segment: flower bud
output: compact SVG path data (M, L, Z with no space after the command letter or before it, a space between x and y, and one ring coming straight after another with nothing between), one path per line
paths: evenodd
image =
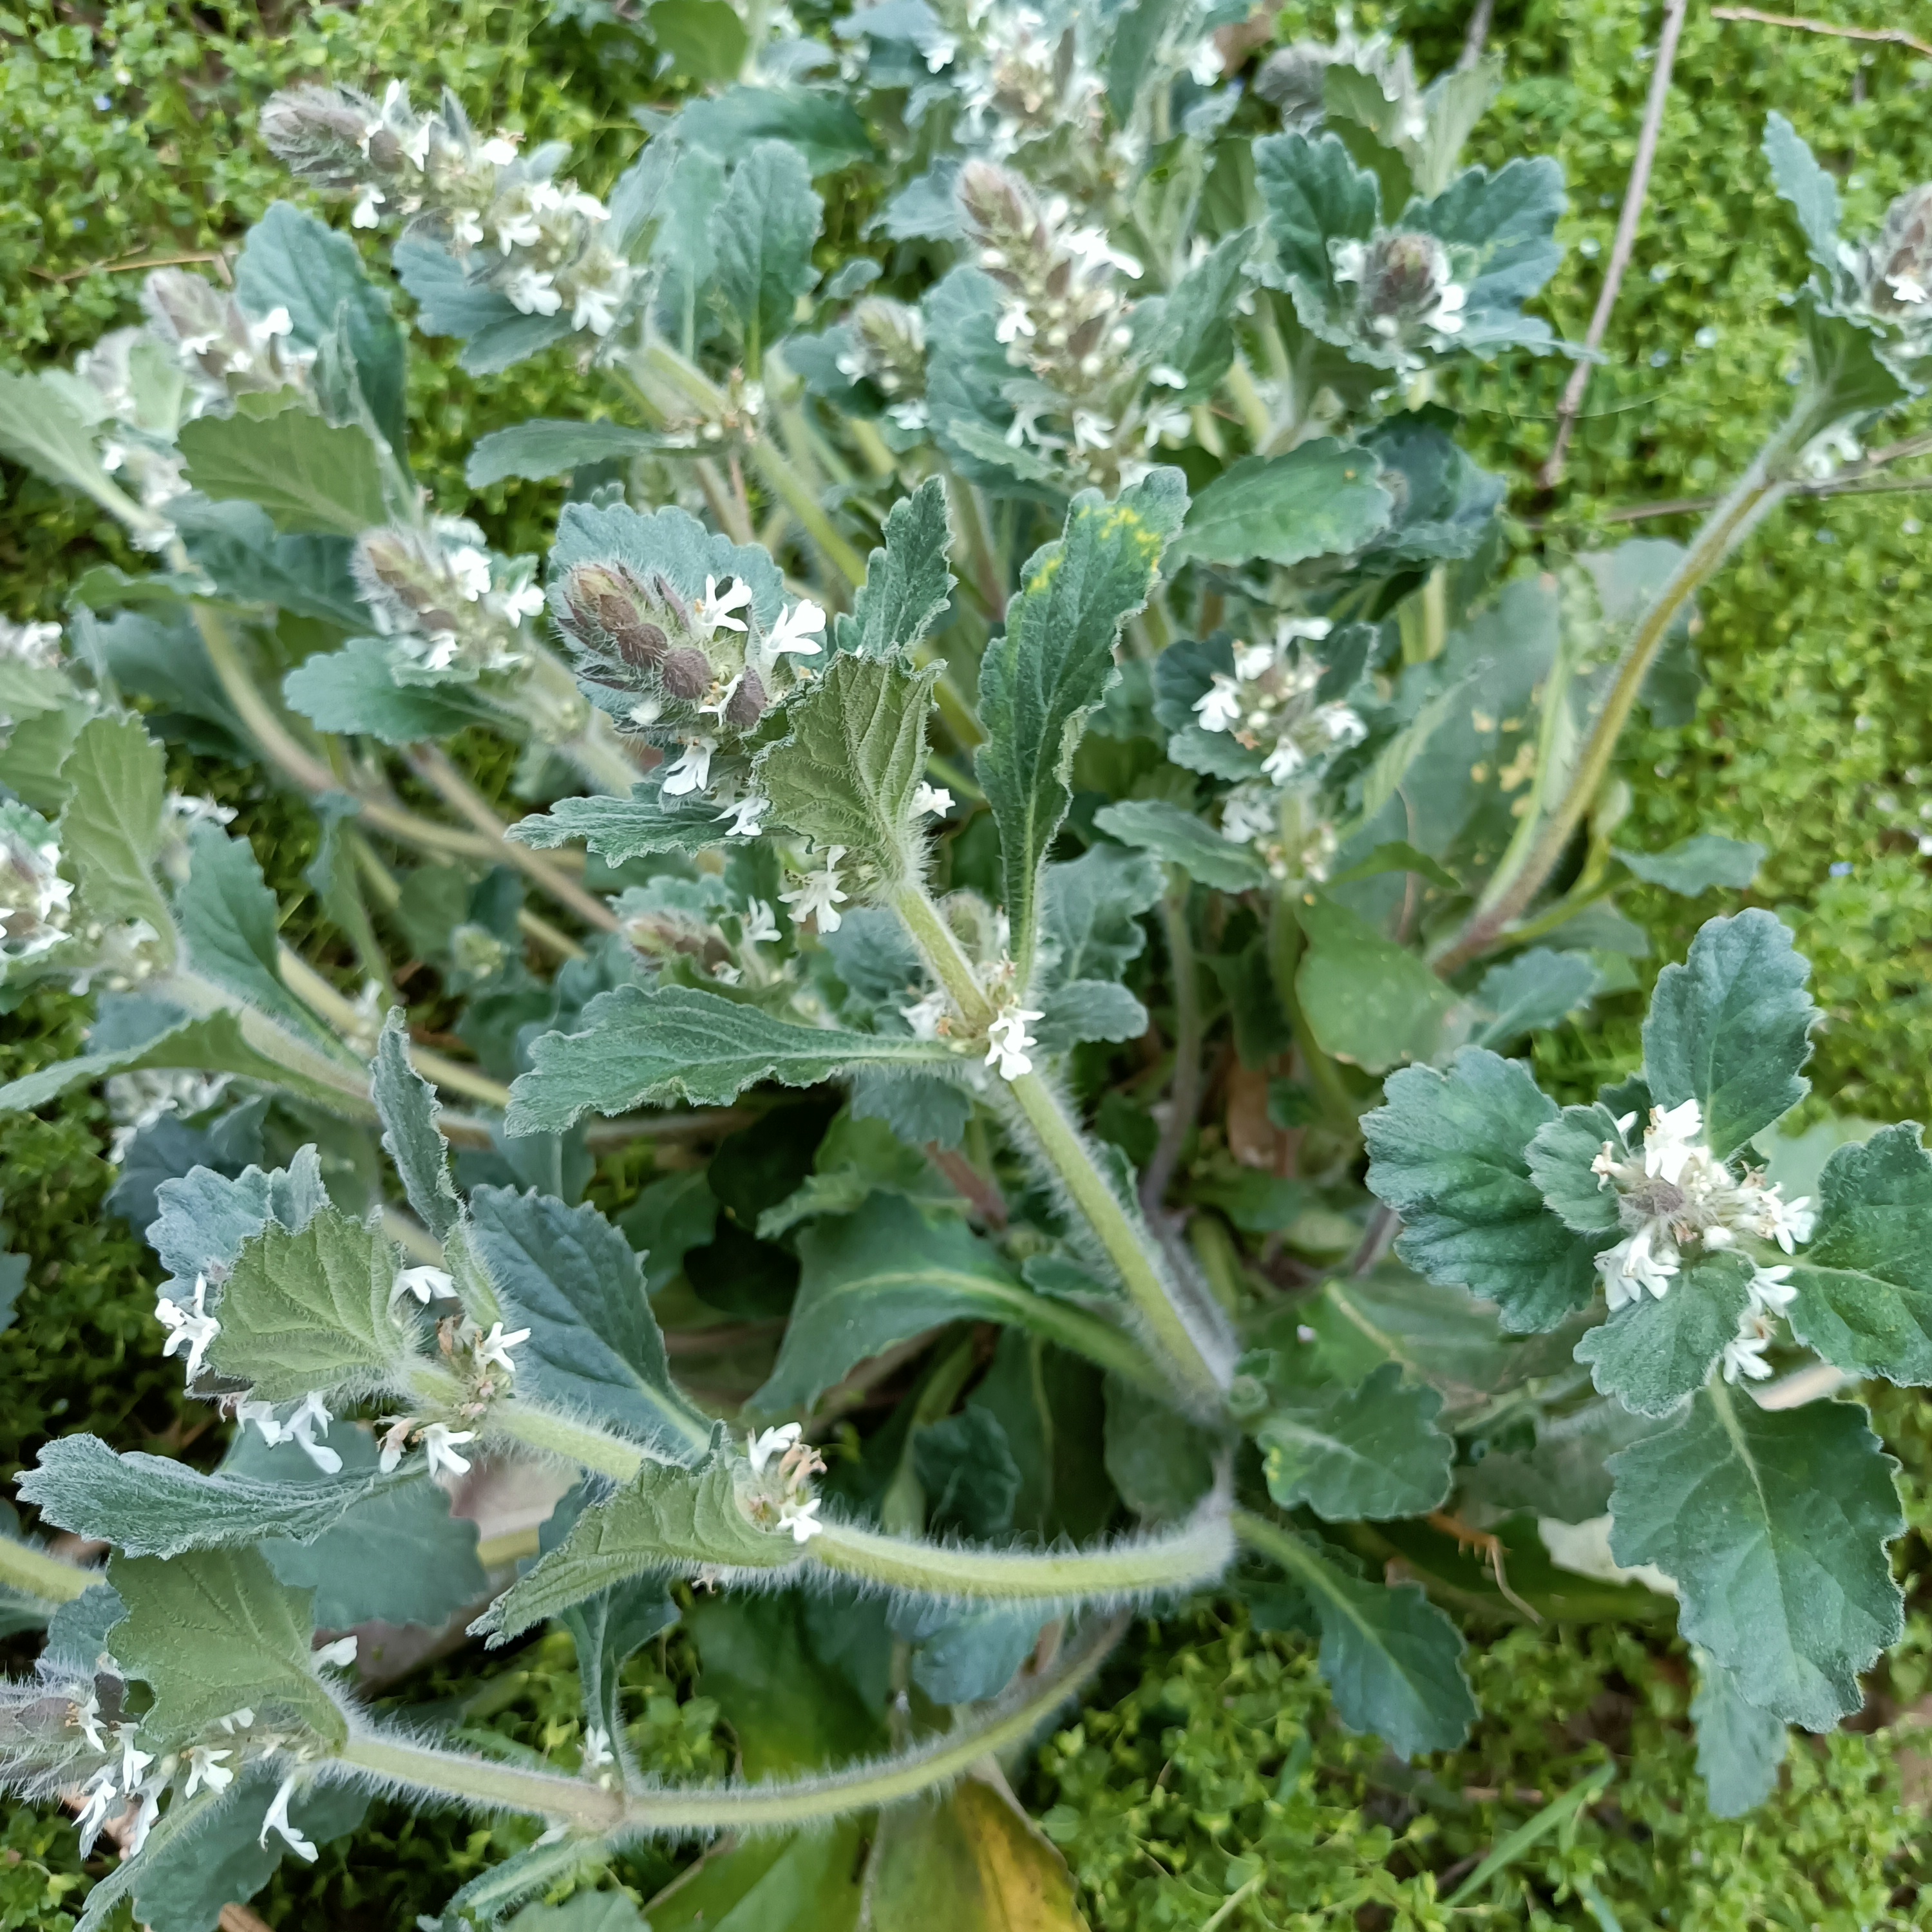
M661 674L665 689L673 696L690 703L702 697L714 680L711 662L701 650L688 645L669 654L664 661Z
M1331 244L1335 281L1355 284L1357 326L1372 344L1412 350L1430 333L1446 337L1460 332L1466 291L1454 281L1449 253L1437 237L1406 231L1378 236L1369 242L1350 241Z
M374 103L359 91L347 87L307 85L283 90L273 95L261 113L260 127L267 146L296 175L326 188L344 190L356 186L370 170L365 154L374 159L371 130L380 126L380 115Z
M664 628L652 613L650 595L633 572L621 564L576 566L566 578L564 592L572 634L587 650L602 650L607 640L628 664L640 669L653 668L662 662L670 642Z
M770 701L767 692L757 672L748 668L741 676L723 712L724 722L735 729L746 730L755 725Z
M1867 304L1876 316L1932 326L1932 184L1924 184L1906 192L1892 202L1876 239L1868 252Z

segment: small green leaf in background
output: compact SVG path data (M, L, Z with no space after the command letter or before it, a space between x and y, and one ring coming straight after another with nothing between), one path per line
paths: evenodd
M1554 1027L1590 998L1600 984L1600 975L1586 952L1561 952L1538 946L1486 972L1472 996L1474 1004L1486 1014L1473 1037L1472 1044L1499 1048L1526 1034Z
M1185 526L1171 547L1171 560L1235 565L1262 558L1286 566L1319 556L1346 555L1366 545L1388 523L1394 500L1377 479L1379 466L1369 452L1321 436L1278 457L1246 457L1199 491L1189 507Z
M1887 1547L1905 1528L1893 1476L1895 1468L1856 1404L1822 1400L1792 1410L1767 1411L1717 1381L1699 1392L1680 1420L1612 1458L1612 1554L1626 1568L1653 1563L1680 1586L1682 1634L1706 1649L1720 1666L1744 1676L1762 1708L1814 1732L1830 1731L1864 1701L1858 1677L1902 1631L1902 1596L1892 1576Z
M1779 1719L1748 1701L1742 1692L1748 1678L1718 1666L1707 1652L1694 1650L1699 1687L1689 1712L1696 1736L1698 1771L1706 1782L1707 1801L1713 1816L1726 1819L1742 1816L1756 1809L1775 1791L1790 1742L1788 1730Z
M1307 944L1296 975L1297 992L1316 1041L1326 1052L1374 1073L1383 1072L1406 1059L1427 1060L1438 1050L1445 1022L1458 1003L1457 997L1416 953L1387 939L1354 913L1322 893L1304 893L1294 910Z
M1613 854L1637 878L1684 896L1695 897L1718 886L1738 891L1749 889L1766 855L1766 848L1754 842L1736 840L1714 834L1697 834L1659 854L1646 854L1614 847Z
M724 817L709 800L696 796L667 801L662 796L661 776L639 784L628 799L602 796L563 798L556 801L548 814L531 814L510 826L506 836L536 848L551 850L580 838L590 850L616 865L646 854L662 852L694 853L722 842L728 834Z
M82 726L60 772L70 794L58 826L63 857L77 878L80 899L91 916L101 922L144 920L164 941L172 935L173 924L152 868L162 841L166 788L165 753L136 718L100 716Z
M339 651L317 652L289 672L283 681L283 694L290 707L325 731L374 737L386 744L403 745L448 736L492 716L465 686L398 685L393 675L391 646L376 638L358 638Z
M437 1123L441 1108L434 1090L410 1061L406 1018L398 1008L388 1014L377 1045L372 1084L373 1096L383 1126L382 1144L402 1180L410 1205L439 1243L447 1240L460 1217L460 1205L448 1167L447 1146Z
M1220 836L1194 814L1164 800L1133 800L1106 806L1094 816L1096 829L1163 862L1179 866L1188 876L1219 890L1238 892L1259 887L1267 883L1267 872L1261 861L1246 848Z
M800 1088L816 1085L844 1068L872 1065L913 1069L949 1066L951 1058L943 1047L903 1036L874 1035L800 1025L703 990L668 985L649 989L627 986L597 997L584 1012L581 1032L544 1035L531 1048L531 1070L514 1083L507 1126L512 1134L563 1131L587 1111L613 1114L632 1107L688 1101L697 1106L723 1105L761 1079Z
M713 230L716 257L716 285L727 328L744 350L750 371L756 374L762 353L789 331L799 296L808 293L819 279L811 254L819 232L824 204L811 186L809 171L796 150L782 140L755 142L734 167Z
M761 754L754 767L754 784L770 800L773 815L823 847L843 846L850 861L869 863L889 890L904 878L916 862L910 836L912 795L923 776L926 748L926 718L940 665L914 670L902 661L840 652L785 712L790 735Z
M334 426L296 406L268 416L202 416L184 425L178 440L190 484L212 499L252 501L267 512L279 531L356 536L388 520L376 448L364 430L352 426Z
M1715 1156L1726 1160L1798 1103L1809 1088L1800 1070L1810 1054L1809 1031L1819 1016L1804 988L1809 967L1796 952L1789 930L1769 911L1750 908L1733 916L1709 921L1699 930L1684 964L1667 967L1659 976L1643 1031L1645 1075L1655 1105L1669 1108L1694 1096L1702 1108L1705 1139Z
M1794 1334L1826 1360L1856 1376L1880 1376L1904 1386L1932 1384L1932 1166L1915 1123L1882 1127L1864 1144L1839 1147L1827 1160L1819 1183L1819 1214L1813 1240L1792 1262L1790 1285L1797 1293L1787 1314Z
M149 1685L154 1702L142 1726L164 1742L194 1737L243 1707L265 1714L284 1711L328 1743L340 1744L348 1735L345 1717L314 1675L309 1662L314 1626L306 1595L284 1589L258 1551L240 1549L190 1552L169 1558L117 1556L110 1562L109 1580L126 1606L127 1616L110 1632L110 1648L125 1672Z
M1593 1168L1606 1143L1623 1159L1630 1153L1624 1135L1608 1107L1600 1103L1564 1108L1558 1116L1539 1127L1526 1150L1526 1166L1550 1209L1573 1230L1590 1238L1598 1252L1613 1244L1622 1235L1618 1195Z
M1571 1231L1548 1208L1530 1171L1524 1151L1534 1134L1558 1112L1522 1065L1478 1048L1459 1053L1447 1073L1420 1066L1398 1070L1386 1083L1384 1104L1362 1118L1370 1160L1369 1187L1404 1218L1396 1251L1418 1271L1443 1286L1461 1286L1498 1303L1504 1327L1517 1333L1556 1328L1572 1311L1587 1306L1597 1292L1596 1243Z
M1773 110L1767 117L1762 146L1778 194L1793 208L1814 262L1824 272L1829 287L1843 266L1838 256L1838 233L1842 215L1837 184L1784 116Z
M1137 1516L1153 1522L1180 1522L1189 1516L1213 1485L1216 1456L1225 1447L1221 1438L1180 1414L1147 1390L1111 1376L1105 1384L1106 1417L1103 1439L1106 1469L1123 1500Z
M247 840L231 838L215 826L201 822L189 832L189 875L175 894L173 913L192 970L247 1004L274 1016L300 1037L325 1038L313 1016L284 984L280 976L278 938L280 907Z
M1072 759L1088 713L1100 702L1116 675L1113 649L1124 623L1144 606L1157 578L1162 550L1185 517L1187 494L1179 470L1159 466L1110 505L1096 491L1082 492L1070 505L1062 538L1036 551L1022 570L1021 591L1008 605L1004 634L987 646L981 665L978 706L988 740L976 753L976 772L1000 830L1004 892L1020 985L1029 983L1037 936L1038 872L1071 801Z
M1592 1366L1594 1385L1600 1394L1614 1396L1634 1414L1651 1417L1667 1416L1706 1381L1750 1304L1750 1264L1734 1254L1706 1254L1672 1280L1660 1300L1647 1298L1618 1310L1577 1342L1576 1359Z
M88 424L81 417L65 392L40 376L0 370L0 453L54 484L76 490L110 508L124 505L126 500L103 468Z
M386 1236L326 1205L298 1233L272 1223L240 1250L217 1306L220 1328L208 1353L216 1371L252 1384L256 1399L279 1403L308 1394L385 1380L400 1370L411 1354L411 1334L392 1307L392 1292L400 1262L398 1252Z
M653 453L664 446L664 437L656 433L606 420L579 422L535 419L489 433L478 439L466 461L465 480L472 489L481 489L512 478L542 481L594 464Z
M883 1816L868 1874L868 1923L872 1932L1077 1932L1084 1928L1066 1862L1003 1787L970 1776L947 1795L895 1808Z
M1448 1494L1455 1442L1435 1426L1443 1398L1435 1388L1404 1381L1401 1368L1392 1361L1377 1369L1356 1389L1310 1392L1306 1400L1276 1402L1255 1429L1270 1492L1284 1510L1306 1504L1328 1521L1385 1520L1425 1514L1441 1506Z

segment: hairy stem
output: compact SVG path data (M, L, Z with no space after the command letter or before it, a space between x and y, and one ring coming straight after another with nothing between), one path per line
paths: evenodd
M942 911L921 884L910 881L893 892L890 902L908 928L919 949L940 981L970 1031L980 1032L992 1022L994 1012L980 987L976 972Z
M889 1535L845 1522L830 1522L806 1546L808 1560L877 1586L962 1601L1072 1602L1135 1598L1203 1586L1220 1578L1233 1556L1234 1538L1226 1514L1205 1510L1184 1526L1160 1534L1105 1546L1065 1552L944 1545Z
M1142 1228L1137 1226L1099 1167L1090 1148L1052 1091L1037 1074L1028 1073L1006 1084L1039 1148L1108 1257L1143 1322L1146 1334L1190 1407L1206 1413L1218 1413L1232 1371L1233 1346L1216 1312L1210 1308L1184 1310Z
M478 1804L563 1820L586 1831L684 1836L790 1828L895 1803L958 1778L985 1756L1024 1742L1046 1718L1095 1672L1125 1628L1124 1618L1099 1624L1083 1642L1066 1647L1052 1666L975 1717L904 1752L827 1774L757 1784L713 1785L623 1794L584 1781L436 1749L370 1730L352 1735L337 1762L398 1786Z
M815 495L769 437L754 442L750 451L754 466L824 556L853 589L863 585L868 572L866 561L838 530Z
M195 1016L202 1018L220 1011L231 1014L245 1043L296 1078L332 1094L353 1118L373 1120L376 1117L365 1071L346 1064L298 1037L262 1011L238 1002L221 989L188 972L161 974L148 983L146 990Z
M71 1564L9 1536L0 1536L0 1587L20 1592L47 1604L58 1604L76 1600L94 1582L104 1580L104 1574Z
M1820 400L1815 392L1808 392L1703 526L1639 621L1623 652L1614 681L1595 718L1564 794L1551 811L1529 814L1467 922L1431 960L1437 972L1446 977L1489 950L1528 907L1554 870L1610 769L1616 745L1654 662L1685 604L1753 526L1789 490L1788 460L1819 426Z
M506 826L439 747L427 745L417 748L410 759L413 769L451 807L479 831L497 842L496 858L520 871L555 901L596 929L615 932L618 922L608 905L562 873L536 850L505 838Z
M1198 969L1187 916L1190 880L1177 869L1160 907L1171 969L1175 1010L1174 1066L1168 1098L1168 1112L1154 1154L1141 1181L1142 1210L1150 1219L1160 1214L1182 1150L1196 1124L1202 1096L1202 1053L1203 1037Z

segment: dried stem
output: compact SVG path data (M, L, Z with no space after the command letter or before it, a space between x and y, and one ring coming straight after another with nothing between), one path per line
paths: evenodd
M1926 57L1932 57L1932 44L1922 40L1899 28L1870 29L1844 26L1802 16L1774 14L1742 7L1720 7L1712 9L1712 18L1724 20L1746 22L1786 28L1822 35L1868 43L1898 45Z
M1667 0L1644 118L1604 280L1585 339L1585 349L1593 355L1601 346L1633 251L1658 142L1688 0ZM1550 455L1538 473L1538 483L1545 490L1553 488L1562 476L1569 442L1588 387L1593 364L1588 358L1578 359L1559 405L1556 441Z

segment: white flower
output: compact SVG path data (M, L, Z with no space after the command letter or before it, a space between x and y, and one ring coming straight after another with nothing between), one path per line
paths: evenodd
M1108 448L1115 432L1115 426L1111 420L1095 411L1076 410L1072 418L1076 448L1100 450Z
M207 1285L205 1277L196 1276L190 1308L184 1309L168 1298L161 1298L156 1304L156 1318L171 1331L160 1352L165 1358L185 1345L188 1351L185 1366L185 1379L190 1385L200 1375L206 1350L220 1331L219 1321L206 1310L205 1300Z
M1276 650L1272 644L1238 643L1232 649L1235 677L1245 682L1258 680L1274 666Z
M747 1434L747 1454L753 1472L761 1475L773 1455L782 1456L798 1444L802 1435L802 1424L794 1422L767 1429L756 1435Z
M1787 1284L1793 1270L1788 1265L1782 1264L1756 1269L1748 1287L1753 1311L1766 1315L1781 1315L1796 1298L1797 1290Z
M326 1474L339 1474L342 1466L342 1459L336 1451L311 1439L317 1427L326 1436L332 1418L319 1392L310 1391L282 1429L284 1438L297 1442L315 1466Z
M255 1712L251 1707L241 1707L219 1720L220 1727L224 1734L233 1735L238 1730L248 1730L255 1723Z
M1276 626L1276 641L1278 650L1291 642L1301 640L1319 641L1328 637L1333 628L1332 620L1324 618L1288 616L1278 620Z
M766 902L755 898L752 900L742 925L742 943L748 946L778 943L782 937L772 907Z
M120 1796L111 1766L98 1771L85 1788L86 1801L76 1820L80 1856L84 1858L90 1853L94 1841Z
M914 398L892 403L887 406L886 414L896 426L909 432L914 432L928 428L930 422L930 406L924 398Z
M820 1507L820 1499L814 1497L803 1502L788 1499L780 1505L779 1528L790 1531L796 1544L802 1546L814 1534L822 1532L824 1525L814 1520Z
M1367 728L1358 713L1351 706L1342 702L1334 702L1318 706L1312 715L1313 721L1335 746L1346 748L1360 743L1366 735Z
M916 786L912 800L912 811L916 816L929 814L944 814L951 812L955 801L950 790L922 781Z
M501 608L509 619L519 622L539 615L546 608L547 599L542 587L532 581L500 593Z
M958 43L950 36L942 36L931 42L923 50L923 56L929 73L936 74L950 64L958 52Z
M1243 845L1251 844L1255 838L1272 834L1279 830L1278 808L1274 799L1264 792L1244 788L1232 791L1223 802L1221 832L1224 839Z
M404 154L418 170L426 167L433 124L425 119L407 133L398 133L399 144Z
M414 1425L412 1419L406 1417L392 1421L383 1432L378 1464L382 1474L392 1474L399 1466L408 1446L408 1438Z
M267 1837L272 1831L280 1834L290 1850L307 1862L314 1863L318 1857L318 1847L289 1821L288 1807L298 1780L292 1774L281 1782L268 1808L258 1837L258 1845L266 1849Z
M1089 267L1108 266L1118 269L1130 279L1138 279L1144 272L1139 260L1114 248L1102 231L1096 227L1069 230L1064 238L1068 250L1085 262Z
M1654 1298L1662 1299L1678 1270L1678 1257L1668 1232L1652 1222L1596 1258L1596 1265L1604 1276L1609 1309L1612 1312L1627 1304L1640 1301L1646 1290Z
M1172 364L1162 363L1156 364L1149 372L1149 380L1156 384L1178 390L1188 387L1188 379L1184 372Z
M750 837L759 835L762 830L762 816L770 808L770 800L754 793L730 805L718 815L730 819L727 836Z
M256 1426L265 1443L272 1447L284 1439L284 1430L274 1417L272 1404L248 1398L236 1400L232 1406L236 1422L244 1430L251 1422Z
M1216 85L1222 80L1225 70L1222 54L1211 35L1198 42L1190 57L1187 70L1190 77L1198 86L1205 88Z
M1701 1109L1694 1096L1670 1109L1653 1108L1652 1123L1646 1136L1645 1169L1647 1174L1676 1186L1692 1152L1696 1147L1702 1132Z
M71 1720L80 1730L91 1748L98 1752L104 1752L107 1748L100 1728L100 1711L96 1693L90 1688L85 1703L74 1706Z
M727 986L736 986L742 979L742 969L737 965L728 963L720 963L710 967L710 974L714 981Z
M1929 298L1926 286L1910 272L1902 272L1886 278L1888 284L1895 298L1903 304L1916 306L1924 304Z
M504 166L513 164L517 158L516 137L500 134L480 143L476 151L478 158L487 164L496 166Z
M453 1474L466 1474L472 1466L469 1460L457 1453L455 1445L469 1443L475 1439L474 1431L453 1431L442 1423L432 1423L423 1430L422 1442L431 1476L446 1472Z
M800 874L800 884L795 890L779 894L780 902L788 907L794 924L801 924L815 915L820 934L837 932L843 921L836 908L850 896L840 887L837 867L847 848L834 845L825 854L826 862L822 868Z
M666 796L681 796L704 789L709 783L710 761L717 748L717 740L707 736L686 740L682 754L664 778L662 790Z
M1002 344L1011 345L1022 335L1031 339L1036 334L1035 327L1024 302L1016 299L1009 301L996 322L996 339Z
M122 1853L124 1861L139 1857L158 1815L161 1788L153 1788L141 1793L135 1819L128 1828Z
M555 286L550 273L525 265L514 271L502 286L505 295L520 314L550 316L556 314L562 307L562 296Z
M1764 1210L1768 1234L1788 1256L1794 1252L1794 1243L1809 1242L1815 1227L1817 1214L1808 1196L1785 1203L1774 1187L1765 1190Z
M427 1306L435 1298L454 1296L454 1278L445 1269L424 1265L404 1268L398 1274L392 1285L389 1299L392 1304L404 1294L412 1294L419 1303Z
M782 610L776 622L762 641L762 654L767 662L774 662L780 656L788 653L807 656L820 654L822 646L818 642L811 640L811 633L823 633L826 620L824 610L812 602L802 602Z
M1762 1357L1773 1336L1769 1327L1757 1325L1748 1316L1737 1336L1725 1345L1722 1356L1724 1377L1727 1382L1736 1383L1742 1378L1762 1379L1772 1373L1770 1365Z
M501 254L507 257L514 248L535 247L542 238L542 230L536 214L527 208L512 204L493 211L490 224L495 230Z
M1210 689L1196 700L1192 708L1200 721L1202 729L1212 732L1229 731L1242 716L1244 703L1236 679L1226 673L1212 673Z
M61 662L60 645L63 634L61 624L46 621L16 625L0 618L0 662L10 662L36 668L55 669Z
M1263 760L1262 772L1276 786L1284 786L1306 766L1306 756L1291 738L1284 736Z
M224 1790L233 1780L236 1773L225 1762L234 1754L230 1750L194 1745L188 1751L189 1774L184 1790L183 1797L192 1797L202 1784L212 1792Z
M712 688L716 695L710 701L699 705L698 708L700 716L708 713L716 716L722 722L726 710L742 682L744 674L742 670L721 688L714 684Z
M602 337L610 334L631 287L632 272L627 266L600 248L587 263L580 266L573 284L572 326Z
M1014 1006L1004 1010L992 1022L988 1030L989 1044L984 1064L994 1065L1000 1078L1010 1082L1033 1072L1033 1063L1025 1050L1038 1043L1027 1031L1027 1022L1044 1016L1042 1012Z
M583 1737L580 1755L580 1768L586 1771L596 1771L610 1766L614 1761L608 1733L600 1726L592 1725L586 1727Z
M154 1761L153 1755L138 1750L134 1741L138 1727L124 1725L118 1727L117 1735L122 1753L121 1782L130 1795L138 1788L148 1766Z
M693 612L696 622L704 628L708 637L721 627L741 633L746 631L746 623L730 615L730 612L752 605L754 595L748 584L742 579L733 579L729 589L721 594L717 589L716 578L707 575L704 596L693 601Z
M473 545L460 545L448 551L445 560L449 572L465 600L474 602L487 596L491 587L491 566L487 553Z
M662 715L663 708L662 700L653 698L645 699L632 706L626 715L630 722L641 727L648 727L655 723Z
M530 1339L532 1331L528 1327L506 1334L501 1321L496 1322L477 1346L475 1354L478 1362L500 1366L507 1375L514 1376L517 1369L508 1351Z
M347 1669L353 1666L357 1659L358 1636L352 1634L316 1648L313 1653L313 1660L316 1664L339 1669Z
M484 238L484 227L476 211L458 208L451 211L451 238L454 252L460 255L481 243Z
M372 182L363 185L350 214L352 226L361 229L374 229L379 226L381 219L377 210L387 198Z
M915 1038L923 1040L938 1039L940 1022L948 1016L948 998L943 990L934 990L910 1006L899 1009L900 1016L907 1022Z

